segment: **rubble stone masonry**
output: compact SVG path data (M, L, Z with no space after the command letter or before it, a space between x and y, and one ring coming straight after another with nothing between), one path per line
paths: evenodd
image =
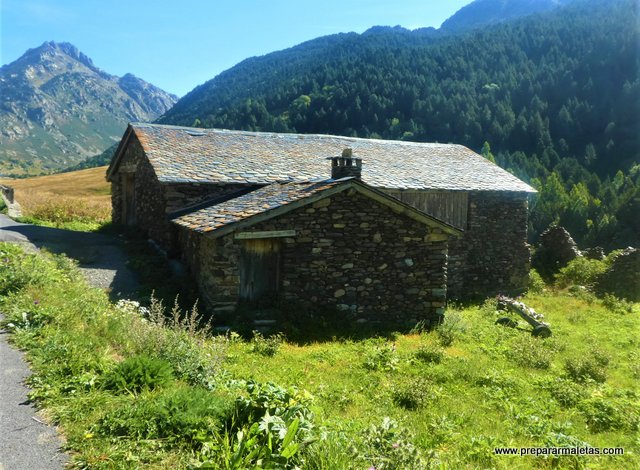
M396 214L389 208L351 189L320 200L270 220L259 223L244 231L272 231L295 230L296 236L280 239L281 273L280 300L312 309L320 307L340 310L361 322L400 323L410 325L422 320L434 320L444 313L447 293L447 242L450 236L436 225L428 226L403 215ZM179 239L187 264L192 267L205 303L219 313L233 310L237 305L240 285L239 266L242 240L236 240L233 233L216 239L182 229Z
M527 241L527 214L528 206L527 195L523 193L493 192L471 192L469 196L468 222L463 238L451 238L449 246L449 272L448 285L450 298L466 298L476 296L490 296L502 293L513 295L521 293L526 289L530 262L530 250Z

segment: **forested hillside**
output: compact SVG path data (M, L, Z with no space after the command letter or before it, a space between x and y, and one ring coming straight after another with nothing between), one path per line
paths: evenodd
M635 0L578 0L568 6L520 20L456 36L444 36L429 29L410 31L399 28L373 28L361 35L353 33L323 37L280 52L246 60L192 91L162 118L160 122L195 126L286 132L319 133L464 144L491 157L490 147L497 162L540 189L531 218L533 239L553 220L566 225L581 245L603 245L609 248L638 243L640 203L640 131L640 101L638 4Z

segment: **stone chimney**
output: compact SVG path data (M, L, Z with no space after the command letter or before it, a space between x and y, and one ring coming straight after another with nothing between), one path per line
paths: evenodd
M353 156L353 152L351 148L345 148L342 152L341 156L330 157L327 159L331 160L332 165L331 170L331 178L335 180L347 177L353 177L357 179L361 179L362 167L362 159Z

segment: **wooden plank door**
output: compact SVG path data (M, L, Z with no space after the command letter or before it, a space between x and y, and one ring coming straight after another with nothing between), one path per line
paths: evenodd
M251 306L262 308L274 306L280 286L280 242L275 239L257 239L255 240L244 240L242 245L239 268L240 282L240 301Z

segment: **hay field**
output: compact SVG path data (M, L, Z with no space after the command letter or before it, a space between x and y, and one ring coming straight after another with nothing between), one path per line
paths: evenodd
M76 222L101 224L107 222L110 218L111 213L110 184L105 180L106 166L72 172L21 179L0 179L0 183L15 188L15 198L22 208L23 216L36 222L42 222L56 226Z

